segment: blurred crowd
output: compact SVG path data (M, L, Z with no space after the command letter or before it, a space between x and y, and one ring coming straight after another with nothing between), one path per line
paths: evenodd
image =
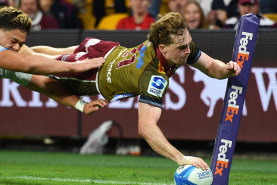
M31 17L33 23L32 30L38 31L42 29L86 29L91 30L95 29L118 30L126 29L131 30L146 30L150 28L151 23L158 19L160 14L166 13L171 11L178 12L186 18L190 30L197 29L235 29L239 19L243 14L254 13L260 18L260 28L277 28L277 2L273 0L0 0L0 6L13 6L20 9L26 13Z

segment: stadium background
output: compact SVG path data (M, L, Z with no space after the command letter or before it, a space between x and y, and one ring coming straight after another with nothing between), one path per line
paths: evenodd
M20 136L33 138L54 137L85 138L97 127L104 121L109 120L114 120L121 126L123 133L123 139L138 138L137 130L137 113L136 106L137 98L122 101L115 104L111 104L106 108L90 116L83 115L76 111L57 104L44 96L34 93L23 87L16 87L10 80L0 80L0 111L1 123L0 136ZM277 126L276 122L277 118L277 55L276 51L277 45L277 32L274 30L260 30L258 38L246 98L247 115L242 117L238 138L239 141L254 142L277 142L277 136L276 134ZM165 108L162 116L159 125L169 139L204 141L213 141L215 137L220 117L222 104L223 100L219 98L215 100L216 104L212 114L208 117L209 105L205 105L201 97L201 93L207 88L204 83L203 79L197 83L194 79L195 72L186 65L174 78L175 88L170 89L165 101ZM132 47L137 45L145 40L147 35L147 31L112 31L52 30L50 31L31 32L27 40L27 45L31 46L38 45L48 45L56 47L65 47L73 45L78 45L85 37L94 37L105 40L111 40L120 42L122 46ZM218 30L214 31L201 30L197 31L192 31L192 37L202 51L206 52L211 56L227 62L231 58L235 35L234 30ZM112 138L118 138L119 134L116 128L112 128L108 135ZM212 102L213 95L205 97ZM217 86L212 87L217 91ZM258 73L262 75L258 79Z

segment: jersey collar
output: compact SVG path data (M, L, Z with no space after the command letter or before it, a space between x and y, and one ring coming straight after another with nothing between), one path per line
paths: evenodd
M175 70L176 64L172 65L174 66L169 67L167 60L165 59L163 55L157 47L156 50L156 54L158 59L161 63L164 68L165 72L169 78L170 77L175 73Z

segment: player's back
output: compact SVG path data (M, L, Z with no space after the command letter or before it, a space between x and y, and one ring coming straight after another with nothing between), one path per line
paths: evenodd
M133 96L140 94L140 88L139 86L142 74L147 70L151 70L151 66L155 71L156 66L151 65L157 65L153 61L156 57L152 44L148 41L145 42L136 47L132 48L128 48L120 46L116 48L107 56L106 61L99 71L98 84L100 92L106 99L114 101L121 98Z

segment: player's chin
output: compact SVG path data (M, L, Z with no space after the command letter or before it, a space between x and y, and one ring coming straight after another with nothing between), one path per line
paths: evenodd
M181 65L183 65L187 63L187 57L185 58L180 60L178 64Z

